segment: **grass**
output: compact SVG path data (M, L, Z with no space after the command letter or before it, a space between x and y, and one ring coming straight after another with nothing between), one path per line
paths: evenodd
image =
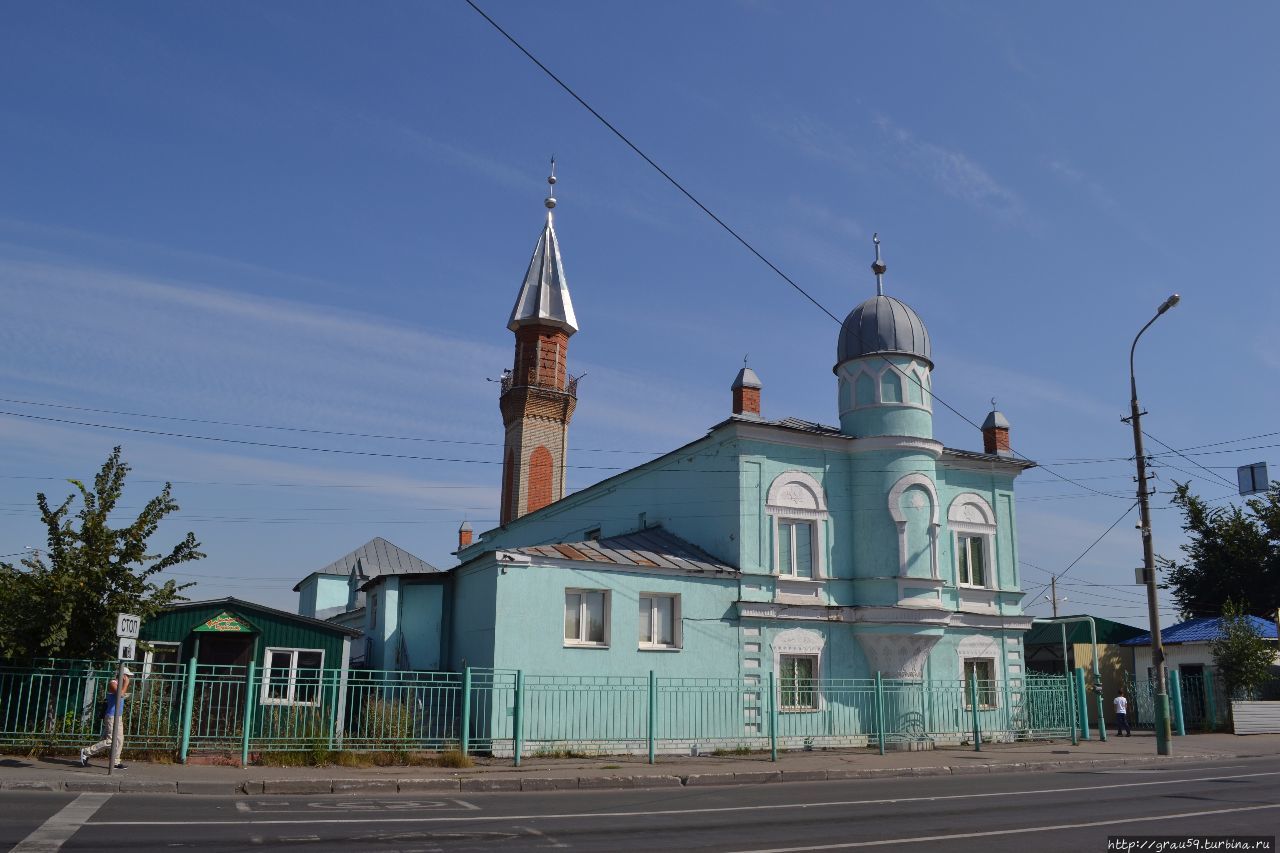
M711 753L712 756L743 756L750 755L754 752L750 747L741 744L731 748L720 748L714 749Z
M583 759L593 757L589 754L581 751L565 748L549 747L545 747L536 751L532 756L536 758L569 759Z
M467 768L474 766L474 760L454 748L437 753L416 751L396 752L392 751L368 752L314 750L292 751L266 751L258 753L253 763L260 766L281 767L324 767L333 766L355 768L388 767L397 766L426 767Z

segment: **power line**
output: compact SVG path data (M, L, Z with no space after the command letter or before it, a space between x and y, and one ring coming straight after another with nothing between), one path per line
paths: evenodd
M1078 556L1061 572L1054 576L1057 580L1064 577L1098 544L1122 521L1137 507L1138 503L1135 501L1101 534ZM1023 606L1028 607L1035 603L1043 593L1043 591Z
M1142 434L1174 453L1188 462L1200 468L1230 487L1237 487L1238 484L1231 481L1216 472L1211 470L1182 452L1173 448L1161 440L1155 437L1144 429Z

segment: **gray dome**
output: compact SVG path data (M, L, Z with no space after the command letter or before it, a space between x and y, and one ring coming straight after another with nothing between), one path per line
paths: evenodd
M932 366L930 340L924 325L914 310L896 298L880 295L866 300L849 314L842 325L839 338L837 364L872 354L901 354L922 358Z

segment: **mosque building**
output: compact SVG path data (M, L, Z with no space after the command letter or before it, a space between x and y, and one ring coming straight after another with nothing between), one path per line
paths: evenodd
M884 292L885 265L875 240L875 293L848 313L835 344L837 426L764 416L765 383L745 364L731 384L731 412L703 435L653 460L566 496L564 489L568 429L578 400L567 344L578 329L555 227L554 196L507 325L516 338L513 366L502 378L499 404L505 435L499 527L476 534L468 524L459 531L458 565L445 571L383 572L367 580L369 667L395 668L390 651L424 669L456 670L465 665L556 674L739 678L750 686L772 674L793 687L782 699L783 710L804 710L823 701L817 692L793 688L814 679L988 679L1017 687L1024 673L1022 636L1033 620L1022 613L1013 480L1032 465L1010 452L1008 420L993 410L982 427L982 451L947 448L933 438L933 353L925 324L913 308ZM761 731L759 704L746 699L743 710L744 734Z

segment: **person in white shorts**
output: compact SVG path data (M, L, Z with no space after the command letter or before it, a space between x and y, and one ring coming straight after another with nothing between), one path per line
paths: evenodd
M103 721L103 739L89 747L80 749L79 757L81 766L87 766L91 757L104 749L111 748L110 762L115 769L126 769L120 760L124 739L124 702L128 695L128 690L133 673L125 666L122 673L122 680L119 685L114 678L109 682ZM113 728L115 733L115 740L112 744Z

